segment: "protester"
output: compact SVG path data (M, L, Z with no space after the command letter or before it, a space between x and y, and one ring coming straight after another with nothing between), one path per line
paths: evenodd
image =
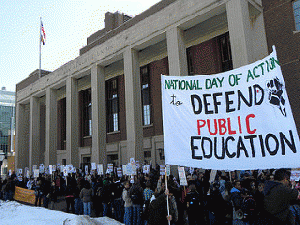
M143 189L140 184L140 180L138 179L136 179L134 183L130 188L129 191L129 195L131 199L132 203L132 224L135 225L141 225L141 217L142 207L144 203L143 196Z
M122 194L122 198L124 202L124 224L127 225L131 225L132 223L132 201L129 194L130 185L129 181L125 181L124 186L123 192Z
M79 195L83 203L83 207L84 215L88 215L91 216L92 200L93 195L93 191L89 182L87 181L85 181L84 186Z
M297 189L291 189L290 182L290 177L291 173L285 169L279 169L275 171L274 181L270 180L266 182L264 189L264 213L265 213L257 224L262 224L266 225L278 223L284 225L293 224L295 223L294 218L291 213L289 209L292 202L297 199L298 193Z
M74 199L75 199L74 193L75 195L75 191L74 187L75 187L73 179L70 178L72 177L67 177L67 186L65 191L65 195L66 205L67 206L66 211L68 214L70 211L70 206L71 208L71 212L74 213L75 213L75 203Z

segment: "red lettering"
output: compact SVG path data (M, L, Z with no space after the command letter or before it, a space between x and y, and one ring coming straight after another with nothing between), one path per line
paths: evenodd
M227 118L228 128L228 134L231 135L236 134L236 131L232 130L231 129L231 123L230 118Z
M214 119L214 125L215 129L213 133L211 131L210 123L210 119L208 119L207 122L208 127L210 135L216 135L217 133L217 121L218 120Z
M224 119L218 119L219 130L219 134L222 135L224 135L226 132L227 131L226 126L226 120Z
M251 131L250 126L249 119L251 118L255 118L255 115L253 114L249 114L248 116L247 114L246 121L246 128L248 133L250 134L254 134L256 131L256 129L252 130Z
M197 120L197 125L198 135L200 135L200 128L201 128L205 126L206 122L205 120ZM202 125L201 123L202 121Z
M239 132L242 133L241 122L240 116L238 116L238 122L239 128Z

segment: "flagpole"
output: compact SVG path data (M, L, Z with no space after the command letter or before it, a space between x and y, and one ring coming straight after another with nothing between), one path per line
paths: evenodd
M40 23L39 38L39 78L41 78L41 40L42 42L41 37L41 32L42 26L41 28L42 20L40 16Z

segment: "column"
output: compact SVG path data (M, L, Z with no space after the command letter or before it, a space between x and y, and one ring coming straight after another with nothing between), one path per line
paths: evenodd
M39 158L40 144L40 107L39 98L37 97L31 96L30 99L30 119L29 140L29 168L31 172L32 170L32 166L37 164L37 168L39 168L39 164L42 163Z
M106 148L106 119L105 96L105 77L104 68L97 65L94 65L91 69L91 81L92 115L92 146L91 161L97 163L103 164L105 168L107 163Z
M248 0L231 0L226 3L227 18L230 40L231 48L233 63L233 68L237 68L245 65L252 61L252 44L251 27L248 6Z
M188 75L188 69L187 62L186 49L183 38L183 33L180 29L176 27L171 27L173 28L168 29L166 33L167 43L168 58L169 66L169 75L172 76L184 76Z
M135 158L135 160L143 161L143 138L142 115L141 92L139 60L137 51L128 47L124 53L124 66L125 88L125 94L126 116L126 121L127 143L127 159L125 159L128 163L130 158Z
M46 118L45 141L45 165L47 166L52 165L56 165L57 161L56 151L57 149L57 101L56 90L49 88L47 88L46 93Z
M78 87L77 80L71 77L67 79L66 86L66 151L67 159L66 157L66 162L67 164L71 164L76 167L79 168L79 162L80 162L78 153L79 143L79 128L78 101Z
M29 145L28 134L29 126L28 119L26 119L26 116L25 105L18 103L16 105L16 126L15 149L16 147L15 155L15 169L20 168L24 169L25 167L29 167Z

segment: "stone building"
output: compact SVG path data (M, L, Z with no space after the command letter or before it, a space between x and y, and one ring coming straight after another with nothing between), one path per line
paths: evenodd
M299 100L300 92L300 45L299 47L300 39L300 0L291 1L289 0L263 0L262 2L265 26L267 39L268 51L272 52L272 45L276 45L277 54L285 81L285 83L291 106L298 132L300 135L300 104Z
M176 76L182 76L198 74L215 74L245 65L267 56L268 52L261 0L163 0L142 13L132 18L118 12L105 14L105 28L87 37L87 45L81 49L78 57L52 72L42 70L42 77L36 70L26 79L17 84L16 101L16 168L23 168L35 165L71 164L77 167L91 163L114 163L118 165L128 164L130 158L134 158L140 162L164 164L164 140L162 122L161 86L161 74Z

